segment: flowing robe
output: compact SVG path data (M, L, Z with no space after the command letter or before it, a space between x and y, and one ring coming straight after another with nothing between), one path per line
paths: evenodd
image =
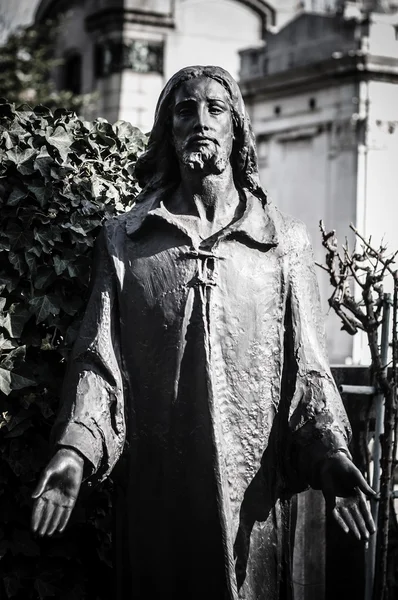
M304 225L248 193L243 215L219 233L203 240L195 226L195 218L172 215L156 194L149 195L130 212L106 223L98 239L91 295L83 323L71 357L57 429L57 444L77 449L85 457L94 478L105 479L122 453L126 434L129 443L128 538L132 599L273 600L291 597L286 579L289 568L289 497L310 485L317 488L320 461L338 449L347 447L349 424L327 362L318 292L311 247Z

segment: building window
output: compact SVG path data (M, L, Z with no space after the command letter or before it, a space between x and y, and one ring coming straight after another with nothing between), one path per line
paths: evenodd
M309 106L310 110L314 110L316 107L316 99L312 97L312 98L309 99Z
M127 43L119 42L109 40L101 44L96 45L94 59L95 62L94 69L96 77L102 77L125 69L129 69L138 73L150 73L152 72L163 73L163 42L150 41L146 40L133 40Z
M256 51L251 51L253 52L249 52L248 56L249 54L250 65L256 67L258 63L258 52Z
M82 66L82 57L78 52L69 56L65 59L64 66L64 89L71 91L74 94L81 94Z

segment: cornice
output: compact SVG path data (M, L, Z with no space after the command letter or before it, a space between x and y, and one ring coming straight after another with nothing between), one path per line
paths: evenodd
M343 81L383 80L398 83L398 59L390 57L383 57L357 53L353 55L344 55L338 58L333 58L303 66L251 79L243 80L239 82L242 93L246 99L256 96L266 95L270 97L322 88L326 85L337 85Z
M175 21L172 14L162 13L151 11L136 9L115 8L106 8L90 15L86 17L85 22L86 29L90 32L99 30L104 31L111 28L114 29L122 26L127 23L131 23L155 27L170 29L175 28Z

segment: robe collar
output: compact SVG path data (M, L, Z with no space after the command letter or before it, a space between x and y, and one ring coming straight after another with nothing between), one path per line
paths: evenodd
M249 192L245 190L246 198L246 206L241 217L210 237L202 241L210 243L229 238L244 237L258 245L267 247L278 245L278 236L277 232L275 208L270 201L264 206L260 200ZM162 219L181 230L192 239L192 233L186 220L168 211L164 205L160 195L156 193L149 193L144 200L136 204L126 217L126 232L129 237L133 237L150 219Z

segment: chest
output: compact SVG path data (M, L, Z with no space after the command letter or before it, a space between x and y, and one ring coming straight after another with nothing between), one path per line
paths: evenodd
M124 280L120 283L128 303L133 303L145 312L163 310L179 313L183 310L190 288L200 294L204 301L222 306L229 312L255 314L259 311L271 314L285 303L286 275L286 262L277 247L262 247L235 239L222 240L212 247L204 245L194 248L187 237L166 231L161 231L154 235L145 235L126 243L124 261L125 265Z

